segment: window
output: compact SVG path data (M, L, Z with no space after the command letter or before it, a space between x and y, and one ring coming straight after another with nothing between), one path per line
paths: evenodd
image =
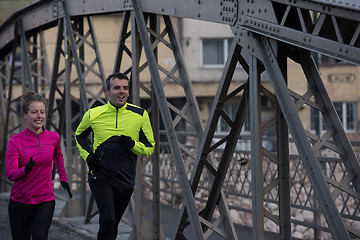
M250 135L250 110L246 116L244 124L242 127L241 134L242 138L238 139L235 150L242 151L251 151L251 140L248 136ZM215 132L214 143L220 141L220 139L227 135L231 131L230 127L224 119L224 118L220 117ZM223 108L225 112L232 121L234 121L237 111L239 104L224 104ZM275 151L276 145L273 141L269 139L262 140L262 146L269 151ZM225 149L225 143L219 146L219 149ZM270 134L266 136L271 136Z
M13 84L21 84L22 78L22 66L21 55L20 53L16 53L15 57L14 66L14 70L13 68L14 73L13 80ZM11 70L12 65L13 57L11 53L9 56L9 67Z
M203 39L202 44L202 50L203 54L202 64L205 66L211 66L224 65L227 58L231 46L232 38L227 38L223 39L219 38L221 39Z
M234 121L238 107L238 104L225 104L223 107L223 108L225 112L229 117L232 121ZM221 134L228 134L230 131L230 127L224 119L225 118L220 117L218 123L216 131L216 133ZM242 132L250 132L250 127L249 112L248 115L245 120L244 126L243 127Z
M357 118L356 120L357 115L356 110L356 103L354 102L334 102L334 106L342 124L345 131L348 132L355 132L357 127L356 124ZM317 124L319 124L319 130L324 131L327 129L323 118L321 114L317 110L311 109L311 130L314 131L317 129Z
M347 103L345 102L335 102L334 105L337 112L345 130L348 131L356 131L356 115L357 117L356 110L356 103L354 102Z
M214 142L217 142L231 131L230 127L224 119L224 118L220 117L216 128ZM238 104L226 104L222 107L231 120L234 121L237 112L238 106ZM241 139L239 139L237 143L236 148L238 150L245 150L250 151L251 149L251 144L249 139L245 140ZM249 113L248 113L243 126L241 134L248 133L250 132L250 120ZM221 149L225 149L225 143L218 147Z

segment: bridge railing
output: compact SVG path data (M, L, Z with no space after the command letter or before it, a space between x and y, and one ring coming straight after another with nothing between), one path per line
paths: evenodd
M300 157L297 153L295 145L290 140L290 183L291 219L294 231L298 229L304 233L301 237L314 236L314 231L320 231L323 237L331 237L330 231L318 203L309 179ZM233 154L232 161L228 169L223 188L230 211L231 216L234 223L251 227L252 225L252 216L251 165L250 136L241 136L237 147ZM182 202L181 188L177 180L176 170L172 158L170 146L165 142L160 142L160 178L161 202L172 207L179 207ZM335 202L343 219L349 222L352 227L360 226L360 203L358 198L343 193ZM335 179L340 180L346 177L343 170L344 166L340 157L335 156L331 156L324 150L319 153L318 159L323 171L323 174L330 179ZM204 208L210 191L208 180L207 171L204 169L198 189L195 195L196 204L200 210ZM264 196L264 210L279 216L279 190L275 188ZM278 166L265 157L262 159L263 169L263 175L264 187L274 181L278 176ZM265 218L265 231L278 232L277 224L273 223L277 219L269 219ZM267 139L263 139L263 146L276 153L275 144L270 137ZM214 150L214 163L217 164L223 153L223 149ZM145 171L146 177L152 179L152 164L148 164ZM360 153L360 142L351 142L359 159ZM187 166L189 180L190 179L194 162ZM189 156L185 152L183 156L185 162ZM196 154L196 145L193 150ZM192 136L188 132L186 136Z

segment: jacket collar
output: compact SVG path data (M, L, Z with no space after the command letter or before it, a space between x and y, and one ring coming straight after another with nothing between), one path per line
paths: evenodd
M109 109L114 110L126 109L126 108L128 104L127 102L121 107L117 107L113 105L109 100L107 103Z
M27 128L25 128L25 130L28 134L39 135L45 132L47 130L43 127L45 126L42 127L43 131L39 134L36 134L36 133Z

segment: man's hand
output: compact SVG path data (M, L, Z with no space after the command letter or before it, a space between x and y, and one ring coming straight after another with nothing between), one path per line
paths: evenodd
M130 136L122 135L120 137L120 143L124 144L125 145L130 149L131 149L135 146L135 142Z
M30 161L28 163L25 167L25 174L28 175L32 169L35 164L35 160L34 162L33 157L30 157Z
M70 198L73 198L73 196L71 192L70 187L68 183L69 182L61 181L60 180L61 186L62 184L63 189L67 190L68 194Z
M99 157L99 154L95 151L94 155L93 153L91 153L89 154L86 160L86 162L90 170L97 170L101 167L100 166L99 160L101 159L104 152L103 151Z

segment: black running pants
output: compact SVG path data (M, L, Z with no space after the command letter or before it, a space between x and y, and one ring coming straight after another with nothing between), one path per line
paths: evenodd
M10 199L9 202L8 209L10 225L13 240L30 240L30 235L32 238L32 240L44 240L48 239L48 233L52 220L55 207L55 201L50 201L44 202L37 204L26 204L17 202Z
M99 229L97 239L100 240L115 240L118 232L118 226L121 219L126 209L132 195L133 189L125 189L117 187L112 186L101 180L97 179L89 179L89 184L96 203L99 211Z

